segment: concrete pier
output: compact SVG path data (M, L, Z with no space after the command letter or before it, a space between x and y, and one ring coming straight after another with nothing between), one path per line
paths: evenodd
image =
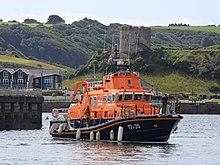
M180 103L179 106L179 113L182 114L220 114L220 104L219 104L215 102L206 102L204 103Z
M19 94L15 92L9 91L7 93L1 90L0 91L0 130L12 130L33 129L40 129L42 126L42 104L44 100L42 96L38 93L28 92L28 93L24 91ZM11 96L10 92L14 93Z

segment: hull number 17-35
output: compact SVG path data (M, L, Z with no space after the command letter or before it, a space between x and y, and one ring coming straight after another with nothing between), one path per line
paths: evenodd
M127 126L129 130L136 130L141 129L141 127L139 123L134 123L136 124L128 124Z

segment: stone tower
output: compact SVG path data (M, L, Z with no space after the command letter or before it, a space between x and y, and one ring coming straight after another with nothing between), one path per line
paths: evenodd
M149 49L150 48L151 38L151 29L149 28L141 27L123 26L122 25L120 32L120 46L119 50L122 55L124 54L132 56L139 52L141 52Z

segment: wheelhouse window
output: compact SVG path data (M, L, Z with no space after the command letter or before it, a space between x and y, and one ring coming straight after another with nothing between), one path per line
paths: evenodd
M151 95L147 94L144 94L144 101L151 101Z
M94 105L96 105L97 101L97 96L95 96L94 99L93 103L94 101Z
M112 101L115 102L116 100L116 95L114 93L112 96Z
M107 96L104 96L103 98L103 102L106 102L107 100Z
M122 101L122 99L123 95L121 94L119 94L118 97L118 101Z
M125 93L124 98L125 101L130 100L132 100L132 93Z
M111 102L112 100L112 96L110 95L108 95L108 102Z
M134 98L134 100L142 100L142 97L143 93L135 93Z
M92 104L93 97L91 95L90 98L90 104Z

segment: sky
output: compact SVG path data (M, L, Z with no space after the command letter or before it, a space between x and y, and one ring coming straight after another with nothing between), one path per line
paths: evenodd
M167 26L171 23L185 23L193 26L216 25L220 25L220 0L0 0L0 4L1 8L0 13L0 18L5 22L14 20L22 22L27 18L35 19L40 22L45 23L50 15L58 15L64 19L66 23L71 24L72 22L81 20L86 17L90 19L96 20L103 24L108 25L111 23L116 23L127 24L135 26Z

